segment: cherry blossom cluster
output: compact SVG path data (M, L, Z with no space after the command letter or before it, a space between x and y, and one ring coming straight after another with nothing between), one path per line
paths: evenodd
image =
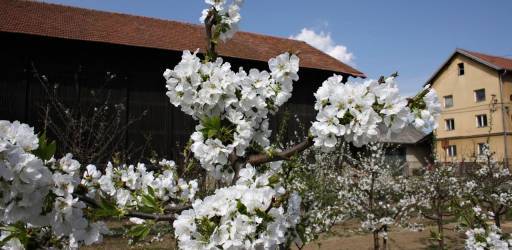
M200 18L200 22L204 23L208 15L214 15L214 18L218 18L217 23L213 29L219 33L218 35L221 40L225 41L233 37L233 36L238 30L238 25L241 19L240 13L240 7L244 0L234 0L227 6L227 0L205 0L206 4L210 5L210 8L204 9Z
M412 124L419 130L423 131L425 133L429 133L433 130L437 128L437 120L440 114L441 110L441 105L439 101L438 97L435 91L428 84L424 89L418 96L414 97L415 102L411 104L411 109L413 120Z
M276 249L279 245L287 243L289 231L294 228L299 219L301 197L296 194L289 194L287 199L285 190L273 180L276 169L259 174L254 167L248 165L240 171L240 177L234 186L217 189L214 195L209 196L202 200L198 199L193 204L193 208L182 212L173 223L176 237L179 241L179 249Z
M292 82L298 80L299 58L293 54L285 53L269 60L270 72L251 69L248 73L241 69L237 72L232 71L230 64L219 58L214 62L202 62L195 53L185 51L180 62L173 70L167 69L163 75L166 80L167 94L172 104L200 122L191 138L193 142L191 150L204 168L218 178L229 177L226 167L229 154L233 153L241 157L252 143L264 148L269 146L269 139L271 132L268 128L269 124L268 115L274 112L291 97L293 87Z
M117 209L122 210L120 215L131 210L137 211L147 205L143 201L144 195L150 194L161 203L172 206L193 201L198 185L195 180L187 182L177 176L175 162L162 159L158 171L148 171L144 164L113 166L109 163L104 174L93 165L87 165L84 170L80 163L72 158L70 153L57 160L52 157L48 160L44 160L33 154L39 147L39 140L32 127L18 122L0 121L0 224L4 226L0 231L0 238L7 239L5 244L15 249L24 249L20 240L23 236L22 231L29 230L40 233L37 237L44 238L45 233L49 233L59 241L59 246L74 249L83 244L89 245L102 240L102 235L109 232L104 223L95 219L94 214L90 214L91 204L80 198L81 193L97 204L113 201Z
M52 174L41 160L29 152L38 148L38 138L34 133L32 128L27 125L18 122L0 121L0 177L1 193L0 218L3 223L13 223L19 221L27 222L39 217L44 201L44 194L48 193L51 187L52 179Z
M483 228L478 228L470 229L465 232L467 238L465 241L465 249L470 250L482 250L486 249L503 250L509 250L512 246L512 240L507 240L503 239L502 233L500 229L493 224L488 231Z
M478 205L472 208L472 213L478 223L474 223L473 228L469 228L465 233L467 237L465 241L465 249L470 250L479 250L488 249L503 250L507 250L512 248L512 239L508 236L502 233L501 229L494 225L489 226L484 222L490 219L490 216L484 212L482 210Z
M378 140L383 137L398 133L406 126L410 124L425 132L429 132L436 127L436 119L440 112L440 105L434 90L426 89L419 95L410 100L400 96L393 77L389 77L382 81L370 80L359 83L351 82L343 83L343 76L335 75L325 81L315 94L316 102L314 107L318 112L316 120L312 125L310 131L314 138L315 146L320 147L326 151L334 149L341 139L359 147Z
M66 242L69 248L76 248L80 243L91 244L102 239L102 234L106 232L106 228L102 222L91 222L85 216L84 212L85 204L73 196L73 194L80 182L79 173L80 164L69 154L59 160L52 159L45 162L31 152L38 148L38 139L33 129L27 125L18 122L0 121L0 175L1 195L0 212L1 224L12 225L21 222L32 228L51 227L52 234ZM13 236L9 241L8 245L21 246L20 240ZM2 237L7 237L18 228L14 227L10 230L1 230Z
M83 175L82 181L82 185L87 187L87 196L96 199L98 195L104 198L108 198L113 199L119 208L132 208L136 209L144 206L141 194L154 194L155 198L163 202L179 200L184 203L192 201L198 188L198 184L196 180L192 180L187 182L177 176L175 163L164 159L158 164L162 167L155 171L148 171L145 164L139 163L135 166L125 164L115 167L109 162L104 174L97 170L93 165L89 165Z
M102 221L94 222L90 222L86 216L84 210L88 205L73 195L77 189L80 183L80 163L72 158L72 155L68 153L64 157L57 161L50 160L48 164L53 173L53 182L52 193L56 196L52 213L50 213L50 224L54 235L61 236L68 236L69 248L78 248L79 244L83 243L88 245L102 240L102 234L109 232L106 226Z

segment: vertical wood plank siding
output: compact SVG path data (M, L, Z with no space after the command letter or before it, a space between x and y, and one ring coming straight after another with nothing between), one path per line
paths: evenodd
M162 74L165 68L171 68L180 61L181 52L98 43L58 39L16 34L0 33L2 59L0 63L0 119L19 120L35 127L38 131L42 129L42 112L41 108L45 95L38 81L34 79L31 73L31 63L35 64L39 73L46 76L50 82L59 84L58 93L67 105L85 105L91 102L88 93L99 89L108 71L117 76L106 88L111 94L111 100L116 103L122 103L126 106L125 121L129 117L137 116L147 110L146 116L130 128L126 135L124 147L144 145L147 137L151 138L152 149L160 156L178 160L182 148L186 143L197 122L185 115L177 108L171 105L166 95L165 83ZM293 96L286 107L290 112L298 115L308 128L315 115L313 108L314 93L323 80L332 75L333 72L314 69L301 69L300 74L301 79L295 86ZM267 69L266 63L236 59L227 59L235 70L241 66L247 69L251 67ZM298 127L291 120L288 134L290 138ZM270 127L276 130L278 118L272 118ZM75 81L74 76L78 70L80 78Z

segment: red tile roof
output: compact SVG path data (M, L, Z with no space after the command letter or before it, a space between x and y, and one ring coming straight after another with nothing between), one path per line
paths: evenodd
M0 0L0 32L19 33L60 38L144 47L163 49L176 51L202 49L205 45L204 26L153 18L108 12L30 1L8 0ZM366 77L363 73L345 64L301 41L246 32L238 32L233 38L226 43L219 46L218 51L221 56L264 61L286 51L300 51L301 66L349 74L356 77Z
M460 49L457 50L463 54L470 55L476 58L473 59L478 59L483 62L488 64L492 67L498 70L506 69L507 70L512 70L512 58L508 58L495 56L481 53L477 52Z

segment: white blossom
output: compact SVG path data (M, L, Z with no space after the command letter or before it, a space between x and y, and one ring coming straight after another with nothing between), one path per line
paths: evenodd
M196 120L200 121L191 137L192 141L191 150L204 168L217 178L226 180L233 178L227 166L228 157L232 152L239 156L243 156L250 145L254 143L264 148L269 146L269 138L271 134L268 124L268 115L277 112L278 108L290 98L293 87L293 81L298 81L299 59L296 55L285 53L269 60L270 72L251 69L248 74L240 68L238 72L231 71L231 64L225 62L220 58L213 62L202 62L197 56L197 52L184 51L181 62L172 70L166 70L163 75L166 81L167 95L170 99L171 103ZM228 132L223 135L218 127L211 126L228 126Z

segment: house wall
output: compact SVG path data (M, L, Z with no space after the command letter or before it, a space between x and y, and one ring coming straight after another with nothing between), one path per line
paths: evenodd
M428 164L427 158L428 159L430 155L430 151L428 146L421 144L413 144L411 145L406 145L406 161L408 165L409 169L409 171L412 171L412 169L418 169Z
M507 71L504 75L502 73L503 99L502 103L500 102L503 106L504 113L504 117L503 122L504 122L507 133L507 139L512 133L512 73L511 71ZM508 144L508 148L512 148L512 144Z
M490 147L491 151L495 153L495 159L499 161L504 161L504 135L496 135L492 136L479 136L467 138L449 138L449 145L456 145L457 149L457 157L449 157L446 152L446 150L442 148L442 143L437 140L436 147L436 155L440 161L463 161L468 162L475 161L478 156L478 143L488 143ZM509 135L507 138L508 145L512 145L512 139ZM510 150L509 152L509 162L510 160Z
M491 68L460 54L456 54L447 65L439 72L437 76L432 82L432 86L437 92L443 107L441 115L438 120L439 126L434 133L437 139L436 148L437 157L442 160L446 158L446 153L441 145L456 145L457 149L457 156L450 160L455 160L459 161L466 160L476 154L477 147L477 143L485 142L488 136L491 135L490 144L491 151L495 151L497 159L503 159L505 153L504 138L503 134L511 132L511 117L506 113L502 118L502 107L507 107L511 105L510 96L512 93L512 83L508 77L506 80L508 82L503 85L503 101L501 96L498 71ZM477 125L476 116L482 114L487 114L488 126L480 128ZM474 92L476 89L485 89L486 99L481 102L476 102ZM453 95L453 107L447 108L444 107L444 96ZM446 130L445 119L454 119L455 123L455 129L450 131ZM464 63L465 75L458 76L458 63ZM495 95L495 104L491 105L492 95ZM496 111L491 113L490 109L494 105ZM508 148L508 155L511 156L510 145ZM503 117L505 121L505 126L503 126ZM509 137L506 141L510 141Z

